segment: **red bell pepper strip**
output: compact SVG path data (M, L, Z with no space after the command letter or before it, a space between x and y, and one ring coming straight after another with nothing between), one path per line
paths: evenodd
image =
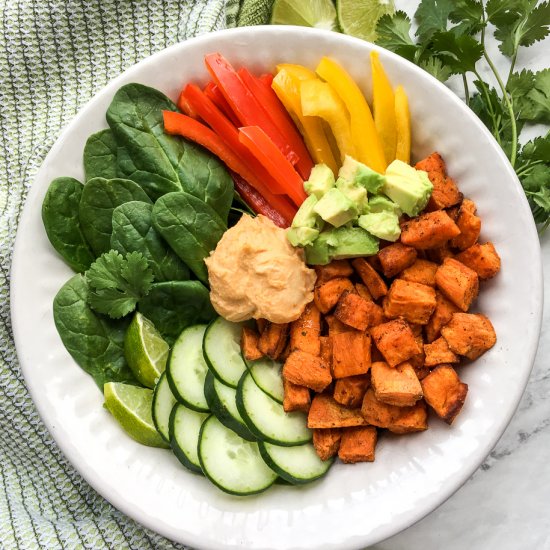
M239 127L241 125L238 119L227 102L225 98L219 89L214 83L215 82L210 81L206 86L203 91L204 93L212 102L235 127Z
M267 117L262 107L254 96L248 89L230 63L219 53L205 55L205 64L214 81L222 93L240 122L241 126L260 126L264 131L277 146L290 163L295 164L298 160L298 155L291 148L269 117Z
M276 195L270 192L265 186L231 149L226 145L224 141L209 128L203 124L185 115L172 111L163 111L164 128L167 133L181 136L199 144L207 149L216 156L232 170L236 172L257 189L271 205L274 209L278 211L290 224L297 210L284 195Z
M292 165L284 156L265 132L258 126L249 126L239 128L239 139L261 163L267 170L273 178L277 180L286 193L298 207L300 206L307 197L303 187L303 181Z
M263 108L266 114L277 127L293 151L297 153L299 159L295 166L298 172L305 181L309 178L313 166L313 162L305 145L301 136L298 132L288 113L271 87L267 87L264 83L254 76L243 66L238 73L244 83L253 94Z
M193 109L187 100L184 95L183 89L178 98L177 105L178 109L182 112L188 116L197 120L200 118L196 111Z
M263 73L259 78L267 87L271 88L274 77L274 75L270 73Z

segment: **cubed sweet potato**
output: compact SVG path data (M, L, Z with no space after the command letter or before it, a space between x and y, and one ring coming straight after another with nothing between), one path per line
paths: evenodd
M402 412L392 423L388 428L388 430L396 434L404 434L417 432L426 430L428 428L427 419L427 410L425 400L420 400L412 407L402 407L400 408Z
M313 444L317 454L321 460L325 461L335 456L338 452L342 435L342 429L336 428L330 429L313 429Z
M282 371L283 378L297 385L309 388L317 392L321 392L332 382L332 378L329 367L320 357L298 350L290 353L284 364Z
M403 362L395 367L390 367L386 362L377 362L372 364L371 369L371 384L377 399L385 403L402 407L405 406L413 406L418 400L422 398L422 389L419 381L411 364L407 362Z
M426 327L426 339L428 343L433 342L440 334L441 328L451 320L453 314L461 310L439 292L436 292L436 307Z
M363 331L370 327L381 323L384 320L382 308L372 301L366 301L357 294L345 293L340 299L337 305L334 313L334 317L346 325L355 329Z
M460 250L464 250L475 244L478 240L481 228L481 219L475 215L476 208L474 202L468 199L465 199L460 207L456 223L459 228L461 233L455 237L450 241L450 245Z
M308 427L313 429L318 428L338 428L367 425L367 422L361 413L361 409L353 409L345 407L336 402L329 394L318 394L313 397L308 416Z
M298 350L304 351L314 355L320 355L321 314L314 302L307 304L303 312L299 318L290 324L290 345L291 351Z
M320 356L324 363L332 370L332 340L331 336L320 336Z
M369 302L373 301L373 297L368 289L364 284L360 283L356 283L355 285L355 289L358 295L362 297L365 300Z
M424 345L425 360L424 360L426 367L433 367L441 364L458 363L460 358L450 349L446 341L443 337L439 337L431 343Z
M343 463L372 462L375 460L375 450L377 439L377 431L375 427L371 426L362 426L358 427L344 428L338 452L338 456Z
M362 400L365 393L370 384L370 375L364 375L352 376L336 380L334 387L333 398L339 403L347 407L355 408L361 406Z
M259 340L260 336L254 329L245 326L242 330L241 339L241 348L245 359L250 360L255 360L260 359L263 355L259 348Z
M389 278L393 277L414 263L417 257L417 250L409 246L406 246L399 242L397 242L385 247L379 251L378 256L384 276Z
M325 320L328 328L328 332L329 336L333 336L335 334L352 331L356 330L343 323L333 315L329 315L325 317Z
M321 313L326 314L335 306L343 293L347 291L352 292L356 292L353 283L347 278L338 278L330 279L330 280L320 285L315 287L314 294L314 300L317 307Z
M484 280L492 278L499 272L501 265L501 260L494 246L490 241L483 244L475 244L456 255L455 259L459 261L477 273L479 278Z
M423 284L405 281L401 279L395 279L392 284L388 293L385 297L383 303L383 307L384 315L390 319L402 317L409 322L422 325L427 324L436 306L436 294L434 288Z
M462 197L455 183L447 174L446 166L441 156L436 151L426 158L420 161L415 165L416 169L426 171L430 180L433 185L433 191L427 206L427 210L438 210L450 207L460 202Z
M382 354L389 365L393 367L407 360L416 354L420 353L422 349L418 344L412 331L408 323L402 319L396 319L372 328L370 331L376 346Z
M490 320L485 316L481 314L454 313L450 321L441 329L441 333L452 351L457 354L465 356L472 360L476 359L496 344L496 333Z
M275 360L280 359L284 353L287 345L288 339L289 326L287 323L281 324L268 322L260 336L258 346L260 351L265 355Z
M423 346L424 346L423 327L422 325L410 324L412 330L416 341L419 347L422 351L408 359L408 361L412 366L418 378L424 375L428 372L424 372L425 368L425 356Z
M426 259L433 262L437 264L441 264L448 258L452 258L455 256L455 252L451 248L449 242L448 242L441 246L431 249L425 251L426 255Z
M255 320L256 322L256 327L259 334L261 335L269 322L265 319L261 318Z
M477 273L460 262L452 258L447 258L438 269L436 273L436 284L438 289L452 302L463 311L468 311L470 306L477 296L479 289L479 281Z
M422 259L417 259L412 265L401 272L399 278L409 282L417 283L433 287L435 286L435 276L438 266L436 263Z
M386 295L388 289L386 284L382 277L377 272L364 258L357 258L351 262L353 267L363 282L367 287L372 297L376 300L382 296Z
M424 213L401 224L401 243L421 250L437 248L442 246L450 240L460 234L460 229L444 210L438 210L433 212Z
M367 333L356 331L350 331L332 335L332 370L334 378L343 378L367 373L371 364L371 338Z
M437 367L426 377L421 381L425 399L428 404L436 413L440 417L449 424L451 424L462 408L467 395L468 385L461 382L455 370L449 365L441 365Z
M311 404L311 399L310 390L306 387L295 384L283 377L283 386L284 392L283 407L285 412L300 411L306 413L308 412Z
M334 278L349 278L353 273L353 269L348 260L343 259L341 260L334 260L330 263L326 265L320 265L314 266L317 276L316 284L320 285Z

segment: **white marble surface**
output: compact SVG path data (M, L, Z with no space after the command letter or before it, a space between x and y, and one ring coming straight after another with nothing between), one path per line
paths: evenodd
M538 352L529 383L516 413L501 439L482 465L467 483L445 503L421 521L399 534L375 546L371 550L550 550L550 308L546 303ZM525 49L518 59L518 68L539 69L550 66L550 37L531 48ZM545 277L545 294L550 296L550 229L541 239ZM496 42L490 37L489 48L499 66L506 67L506 62L499 57ZM404 0L396 2L398 8L413 13L417 2ZM526 137L542 133L545 128L530 128L526 133Z

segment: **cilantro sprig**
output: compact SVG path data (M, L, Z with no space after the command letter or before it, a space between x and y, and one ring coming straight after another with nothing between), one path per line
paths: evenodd
M411 20L403 10L380 18L377 26L378 44L412 61L443 82L456 74L462 78L466 102L487 126L506 153L520 180L530 203L534 218L542 232L550 223L550 132L521 146L518 138L526 124L540 123L550 125L550 68L535 72L527 70L514 71L520 48L530 46L550 35L550 0L422 0L414 15L417 29L413 37ZM497 69L486 48L486 36L493 29L500 51L510 62L508 74L504 79ZM488 82L481 76L483 63L492 74L493 83Z

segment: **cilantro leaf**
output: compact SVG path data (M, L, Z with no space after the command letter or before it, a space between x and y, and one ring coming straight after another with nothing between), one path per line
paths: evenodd
M545 137L540 136L526 143L522 149L521 156L528 161L539 161L550 164L550 131Z
M448 23L449 16L455 7L455 0L422 0L415 14L415 19L418 24L418 28L416 34L420 42L425 42L431 39L434 34L439 31L446 31Z
M378 21L376 30L377 38L376 43L413 62L417 47L411 37L411 20L405 12L398 11L392 15L387 14L381 17Z
M475 70L476 63L480 60L483 55L483 46L474 38L468 35L457 35L450 31L445 32L436 32L433 36L431 51L448 67L452 74L460 74Z
M512 73L508 79L507 90L512 101L517 118L522 119L528 119L529 117L528 113L533 112L533 105L528 95L533 88L535 83L535 77L533 72L529 70L523 70L519 73Z
M526 108L521 114L524 119L534 122L550 124L550 67L534 74L534 83L532 89L528 92L527 97L530 102L530 108Z
M425 70L433 76L442 82L446 82L452 74L452 72L450 68L444 65L442 61L439 58L432 56L420 60L419 66Z
M471 34L477 34L486 24L484 20L484 8L481 0L456 0L454 10L449 14L449 18L453 23L457 23L459 24L451 29L456 34L462 34L466 33Z
M89 289L89 303L91 307L100 313L106 314L112 318L120 318L131 312L135 307L139 299L149 293L154 277L146 259L140 252L131 252L124 257L114 249L101 256L93 263L85 274Z

